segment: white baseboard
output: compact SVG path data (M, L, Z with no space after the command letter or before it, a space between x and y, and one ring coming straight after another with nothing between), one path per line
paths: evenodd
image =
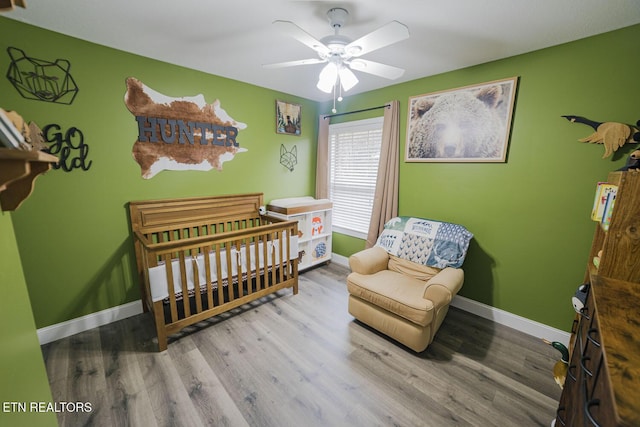
M452 306L498 323L520 331L537 338L561 342L567 346L570 338L570 333L556 329L538 322L517 315L458 295L453 298ZM333 253L332 256L332 262L349 268L347 257Z
M107 309L94 313L67 321L38 329L37 332L38 338L41 345L60 339L97 327L120 320L142 313L142 305L140 301L136 301Z
M349 258L335 253L332 253L331 261L336 263L337 264L344 266L348 268L349 266L348 259Z
M544 338L550 341L558 341L568 345L570 334L543 324L488 305L460 296L455 296L451 304L455 307L495 322L515 329L537 338ZM142 305L140 301L136 301L115 307L57 324L45 327L37 330L38 337L41 345L100 326L142 313ZM333 253L331 260L337 264L348 267L348 257Z
M461 296L456 295L451 303L452 306L498 323L520 331L540 339L544 338L550 341L557 341L562 343L568 345L570 337L570 333L556 329L541 323L526 318Z

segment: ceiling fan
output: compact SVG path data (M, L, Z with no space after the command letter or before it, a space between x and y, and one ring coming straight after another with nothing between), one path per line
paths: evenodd
M360 58L365 54L401 41L409 37L408 27L399 22L393 21L353 41L343 35L339 34L339 30L344 26L349 14L345 8L332 8L327 13L330 25L334 30L334 34L324 37L319 40L314 37L292 22L279 20L272 22L282 31L317 52L318 58L305 59L264 65L262 67L272 69L303 65L326 63L319 76L317 87L324 92L331 93L339 82L342 90L347 91L358 83L357 77L351 70L363 72L392 80L396 79L403 75L404 69Z

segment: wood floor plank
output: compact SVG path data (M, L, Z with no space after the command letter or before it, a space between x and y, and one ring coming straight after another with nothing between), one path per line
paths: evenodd
M326 342L317 336L309 336L309 330L318 329L316 325L299 324L289 321L287 312L291 307L285 307L278 313L262 310L260 315L267 319L273 316L281 316L284 321L276 334L272 333L268 322L260 322L258 327L274 351L278 351L286 361L285 369L278 374L278 382L289 382L294 391L294 403L312 409L314 416L308 420L309 425L345 425L345 416L351 407L358 403L361 399L358 394L359 386L357 377L349 370L343 368L348 359L341 353L327 348ZM299 350L300 343L305 343L305 352Z
M127 350L135 347L139 325L131 325L132 333L127 333L127 322L116 322L109 328L102 328L101 338L103 351L103 361L105 369L105 374L111 402L110 411L110 419L114 425L123 426L134 426L143 425L151 427L157 425L154 418L148 417L153 410L144 382L143 376L140 370L135 352Z
M179 425L199 427L205 424L199 417L187 390L184 385L169 352L160 353L144 353L138 354L138 360L144 381L144 385L147 390L157 425L162 426L175 426Z
M240 427L249 425L208 363L198 348L194 348L188 352L171 356L175 359L176 368L198 413L199 417L203 420L205 425L216 426L236 426ZM191 341L188 336L182 341Z
M68 425L106 425L109 421L107 398L107 386L103 362L99 329L94 329L71 337L68 346L68 376L65 398L58 401L77 402L90 402L92 406L92 412L61 412L57 415L64 417Z
M365 366L375 362L369 370L388 372L390 379L386 381L398 389L401 395L405 394L415 396L417 400L413 409L417 416L429 413L428 421L436 425L446 425L450 423L464 425L466 421L470 425L490 425L487 414L493 412L490 408L494 394L478 393L476 389L470 391L466 389L466 383L450 376L443 375L439 361L423 360L418 363L414 360L408 359L392 350L383 350L378 353L378 357L373 358L367 357L360 363ZM453 369L462 369L453 359L444 362ZM411 392L407 392L407 387L412 387Z
M67 340L59 340L42 347L43 358L47 372L48 377L50 382L61 380L66 382L69 377L68 373L69 359L69 350L70 340L66 339Z
M194 340L206 358L212 370L221 374L221 382L228 391L232 400L244 416L249 425L257 426L261 425L268 426L276 425L283 413L291 416L291 421L297 421L304 424L304 419L297 419L296 414L286 412L287 402L291 399L285 393L287 389L280 386L279 390L273 391L271 386L279 380L269 370L269 362L277 364L281 360L279 354L264 355L262 348L253 344L254 339L250 324L243 322L238 318L234 318L216 326L216 333L212 334L194 336ZM242 334L237 333L242 330Z
M55 401L90 401L96 409L92 414L68 414L57 417L61 426L247 426L266 427L383 426L429 427L452 426L547 426L554 415L560 391L550 374L558 352L535 338L452 307L430 348L418 354L353 319L347 311L346 268L333 263L302 273L297 296L287 289L190 327L170 339L168 351L157 354L152 317L145 313L43 346L43 355Z

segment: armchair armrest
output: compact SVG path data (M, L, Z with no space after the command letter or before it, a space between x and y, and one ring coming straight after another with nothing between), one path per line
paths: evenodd
M366 275L372 274L387 269L389 258L389 254L383 249L375 246L356 253L350 256L349 261L350 268L354 272Z
M458 292L461 288L464 280L464 273L462 269L457 268L447 267L430 279L426 284L424 295L425 299L432 301L435 308L439 308L450 303L452 299Z

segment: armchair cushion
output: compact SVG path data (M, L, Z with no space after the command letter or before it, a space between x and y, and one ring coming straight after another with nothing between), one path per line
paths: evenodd
M389 255L388 269L414 278L426 282L440 272L441 269L418 264L393 255Z
M426 282L388 270L384 270L371 275L365 275L358 273L351 273L348 278L347 283L348 292L352 295L366 301L378 307L395 314L421 326L426 326L433 321L433 303L423 297L425 293Z

